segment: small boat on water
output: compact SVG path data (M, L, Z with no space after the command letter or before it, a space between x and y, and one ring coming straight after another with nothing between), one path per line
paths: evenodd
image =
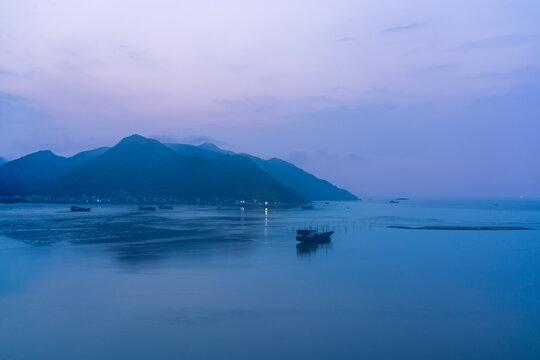
M319 232L315 230L303 229L297 231L296 241L304 242L321 243L328 242L331 240L331 236L335 231L323 232Z
M91 208L88 208L76 206L71 206L70 209L71 212L89 212Z
M392 204L396 204L400 202L397 200L390 200L389 203Z
M307 205L301 205L301 208L304 210L310 210L314 208L313 205L309 204L305 204Z
M152 206L146 206L140 205L138 208L139 210L144 211L155 211L156 208Z
M169 210L173 209L173 206L171 205L159 205L159 209L165 209Z

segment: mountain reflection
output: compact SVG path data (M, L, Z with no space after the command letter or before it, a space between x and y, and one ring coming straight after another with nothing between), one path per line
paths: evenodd
M150 263L170 257L206 257L232 253L239 254L250 252L257 234L264 226L264 218L255 213L249 216L239 213L236 209L215 211L210 209L201 210L187 207L174 212L142 213L130 207L108 207L93 209L91 213L72 213L61 207L15 209L9 212L4 212L4 217L0 221L0 233L33 246L45 246L63 242L78 245L99 245L99 249L106 251L122 262L141 263Z
M179 258L203 258L221 256L233 254L237 256L249 253L253 246L253 242L248 234L228 235L214 236L209 234L207 237L162 239L152 241L120 243L111 246L107 249L113 253L118 260L126 263L149 264L172 257Z

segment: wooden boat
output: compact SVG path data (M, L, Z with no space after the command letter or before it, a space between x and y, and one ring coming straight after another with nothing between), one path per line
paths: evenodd
M70 209L70 211L75 212L89 212L91 208L88 208L76 206L71 206Z
M323 232L319 232L315 230L303 229L299 230L297 230L297 233L296 240L302 242L312 242L317 243L328 242L331 240L331 236L334 232L335 231Z
M169 205L159 205L159 209L166 209L170 210L173 209L173 206Z
M156 208L152 206L146 206L140 205L138 208L139 210L144 211L155 211Z

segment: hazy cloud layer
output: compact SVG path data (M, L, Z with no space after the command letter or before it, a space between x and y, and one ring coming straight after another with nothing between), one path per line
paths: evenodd
M505 34L503 35L495 36L471 42L464 44L462 48L465 49L479 49L486 48L505 47L512 46L535 45L539 46L540 42L540 36L531 34Z
M342 1L211 1L183 2L162 0L152 1L1 1L0 5L0 156L12 158L47 147L62 154L115 143L123 136L136 133L177 141L196 142L207 138L238 151L254 152L266 156L305 153L305 165L315 172L350 188L358 194L408 192L436 194L540 195L537 167L531 166L538 158L538 141L531 135L539 133L538 110L540 54L539 2L535 0L459 0L445 3L424 0ZM445 186L420 186L422 178ZM504 164L508 170L502 174L496 171L498 164ZM402 166L406 173L392 172ZM335 155L335 162L323 154Z
M383 33L397 33L409 31L417 29L425 25L426 24L420 23L414 23L406 25L392 27L388 28L382 30Z

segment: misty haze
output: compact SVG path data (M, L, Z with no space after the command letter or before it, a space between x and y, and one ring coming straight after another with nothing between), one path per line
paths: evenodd
M126 1L0 1L0 360L191 359L460 359L540 359L540 3L536 0L478 0L446 2L417 0L347 1Z

